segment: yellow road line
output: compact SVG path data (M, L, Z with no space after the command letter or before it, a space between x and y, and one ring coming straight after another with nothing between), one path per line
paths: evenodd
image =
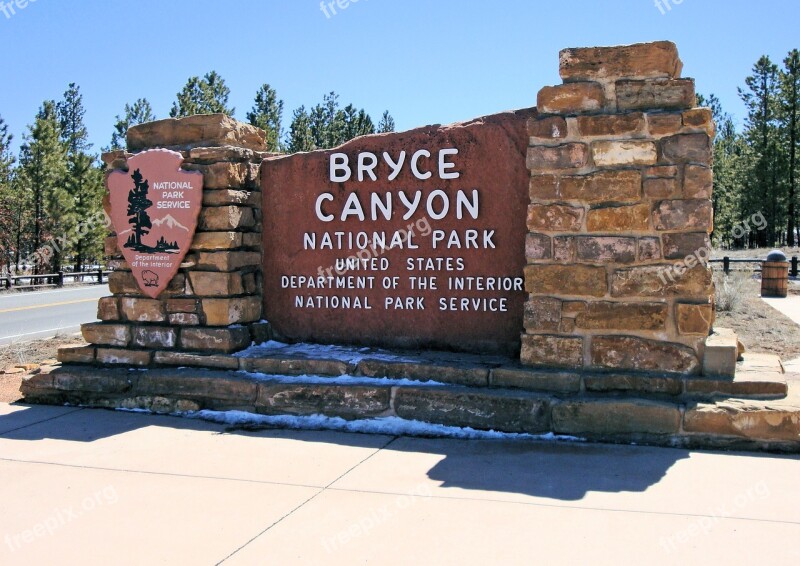
M0 314L7 313L29 310L53 307L74 304L89 302L95 302L99 300L96 298L91 298L89 299L84 299L51 303L40 305L36 305L21 307L12 308L0 310Z

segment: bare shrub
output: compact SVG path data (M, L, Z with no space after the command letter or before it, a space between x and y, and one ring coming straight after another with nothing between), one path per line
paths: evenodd
M745 293L745 286L748 280L748 274L741 272L732 272L726 275L718 272L714 274L715 290L715 302L717 311L722 312L729 312L738 309L744 299Z

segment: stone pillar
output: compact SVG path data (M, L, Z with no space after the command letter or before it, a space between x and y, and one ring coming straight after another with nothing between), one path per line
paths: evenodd
M569 49L560 52L561 85L543 88L538 94L538 116L530 120L527 164L531 174L528 220L526 290L531 294L526 305L521 360L526 365L592 369L650 370L692 374L700 372L704 343L713 320L713 283L707 263L712 225L712 142L714 130L710 109L696 107L694 80L679 78L682 65L674 43L660 42L620 47Z
M127 264L119 252L117 238L113 233L106 239L106 254L113 272L108 278L112 295L99 300L98 317L102 321L82 326L83 335L90 347L64 349L58 354L61 362L112 364L139 366L182 363L192 353L231 353L268 337L269 327L261 322L261 221L260 162L267 156L264 132L220 114L157 121L130 128L127 136L129 153L117 151L102 155L109 170L127 170L127 159L135 153L155 148L166 148L181 152L185 159L182 169L202 172L204 176L203 202L198 225L190 250L175 277L157 299L147 298L140 290Z

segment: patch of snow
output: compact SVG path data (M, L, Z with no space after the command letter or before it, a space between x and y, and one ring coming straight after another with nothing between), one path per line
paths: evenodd
M387 352L383 350L364 347L352 347L332 345L324 345L304 343L288 344L272 340L258 345L254 345L233 355L240 358L247 357L272 356L279 352L280 356L319 359L330 359L355 364L364 359L395 362L414 362L418 360Z
M240 371L239 374L254 378L259 380L272 381L279 383L296 384L320 384L343 385L400 386L419 386L423 387L432 386L440 386L446 384L435 381L420 381L403 378L384 378L345 375L332 377L313 375L290 376L269 374Z
M198 412L181 413L182 416L230 425L262 425L299 430L331 430L345 432L377 434L396 436L440 437L461 439L526 440L573 442L584 442L582 438L551 433L539 434L517 433L477 430L470 427L459 427L428 423L396 417L382 417L350 421L337 417L329 417L317 414L309 416L277 415L273 416L261 415L240 411L219 411L203 410Z

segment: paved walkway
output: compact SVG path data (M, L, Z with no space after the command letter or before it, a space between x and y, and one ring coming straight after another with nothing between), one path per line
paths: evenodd
M728 564L800 564L800 458L774 455L700 452L631 446L400 438L342 433L276 430L243 431L195 420L131 413L59 407L0 406L0 564L367 564Z
M762 298L763 301L773 308L786 316L800 326L800 296L796 295L790 295L785 298ZM785 370L792 373L800 373L800 357L792 360L784 360L783 363Z

